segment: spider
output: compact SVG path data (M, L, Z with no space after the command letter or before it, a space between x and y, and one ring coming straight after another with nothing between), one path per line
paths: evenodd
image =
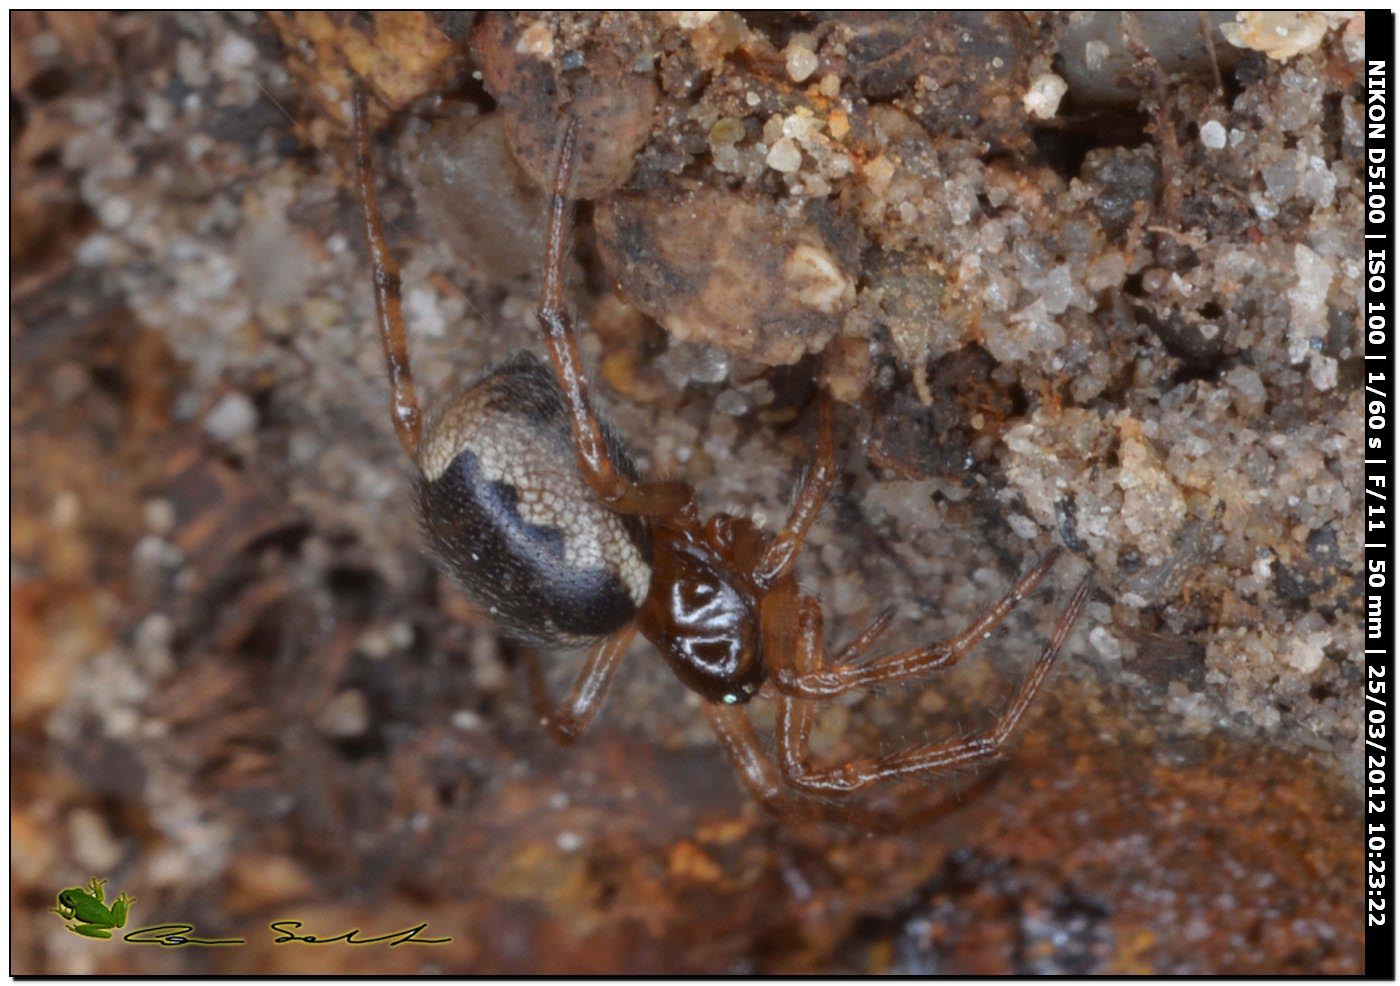
M825 653L821 604L799 590L793 564L835 481L832 403L819 396L816 452L783 528L770 538L744 518L720 514L703 521L688 484L642 478L615 429L593 409L563 289L577 120L567 123L555 171L539 317L551 366L526 353L518 355L461 391L424 428L407 352L399 270L383 234L377 200L365 92L359 88L353 101L359 196L373 276L377 321L392 395L391 413L398 440L417 467L416 490L423 529L435 553L454 578L509 631L529 642L589 647L581 672L563 702L551 703L533 655L524 662L535 707L555 740L567 746L592 722L634 637L640 631L686 686L703 698L703 710L742 783L759 802L776 813L830 818L839 798L888 780L937 774L1000 756L1049 673L1091 590L1088 576L1079 586L1027 677L989 732L825 767L813 764L807 749L817 701L950 667L995 628L1048 574L1060 552L1053 549L961 633L931 645L862 661L892 620L887 610L831 659ZM777 699L776 761L769 757L744 708L766 683Z

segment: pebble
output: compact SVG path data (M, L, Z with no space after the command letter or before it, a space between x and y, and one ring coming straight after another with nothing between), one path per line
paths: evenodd
M179 565L183 556L179 549L171 542L155 535L148 535L140 539L133 550L133 566L151 573L158 572L163 569L173 568Z
M1332 390L1336 385L1338 368L1337 361L1333 358L1314 352L1308 354L1309 364L1309 382L1320 391Z
M1089 642L1102 657L1110 661L1119 661L1122 655L1122 648L1118 641L1106 628L1100 626L1094 628L1089 635Z
M76 252L76 258L79 264L86 267L100 268L106 266L110 261L112 241L106 233L95 233L82 241L79 245Z
M231 443L251 435L257 426L258 416L256 408L251 400L240 392L233 392L223 397L207 415L204 422L205 431L216 440Z
M197 89L208 83L210 77L203 50L191 40L181 40L176 47L176 69L187 85Z
M1221 33L1232 46L1264 52L1271 59L1282 61L1316 49L1323 40L1327 27L1326 15L1320 13L1308 12L1266 11L1237 13L1235 22L1221 24Z
M232 34L220 44L215 54L216 67L225 78L236 75L255 64L257 57L257 47L248 39L242 35Z
M1097 39L1086 42L1084 54L1086 67L1092 72L1098 72L1105 64L1112 50L1106 42Z
M734 390L726 390L715 398L715 408L720 413L738 417L746 414L750 408L749 402L744 395Z
M1200 137L1204 146L1213 149L1222 149L1226 143L1226 133L1222 124L1215 120L1211 120L1202 125L1200 129Z
M479 729L483 723L480 715L470 709L459 709L452 713L450 720L453 727L464 732L470 732Z
M1022 514L1012 514L1007 517L1008 526L1019 536L1027 540L1034 540L1039 532L1039 528L1032 519Z
M796 82L803 82L814 73L818 66L819 62L815 53L807 47L798 45L794 42L785 49L787 71L791 79Z
M801 153L794 141L788 137L782 137L776 141L766 156L766 162L772 169L784 173L791 173L797 171L801 164L802 158Z
M363 734L368 727L370 719L368 701L360 689L347 689L334 696L319 713L316 720L318 729L325 735L335 739L349 739Z
M718 16L719 11L692 11L678 14L676 18L678 26L686 30L696 30L708 24Z
M741 121L732 117L722 117L711 128L708 135L708 141L712 147L723 147L735 145L743 140L745 133L743 125Z
M387 633L389 642L395 647L401 650L406 649L412 645L415 636L412 624L406 621L400 620L389 625Z
M161 536L168 535L174 528L176 517L174 508L170 501L165 499L150 499L143 506L143 516L147 528L151 533Z
M1324 633L1305 634L1300 638L1291 642L1283 652L1284 661L1299 672L1309 675L1320 667L1325 657L1324 646L1328 636Z
M105 820L93 810L86 808L77 808L69 817L69 831L72 850L75 857L85 868L99 873L111 870L120 860L122 852L121 844L113 836Z
M1047 72L1040 75L1032 83L1023 101L1026 110L1034 119L1049 120L1055 116L1062 98L1068 90L1068 84L1056 74Z
M566 853L572 853L577 851L583 846L584 842L583 838L577 833L572 831L564 831L559 833L556 839L556 843L559 849Z
M50 512L50 518L53 526L62 529L73 529L77 527L82 514L80 498L73 491L64 490L55 497Z
M135 645L141 649L155 651L167 651L174 638L174 626L169 616L158 612L149 615L138 625L135 635Z
M1334 273L1332 265L1304 244L1296 244L1294 248L1294 262L1297 278L1288 293L1292 314L1292 322L1289 327L1290 344L1289 355L1291 360L1298 361L1306 350L1299 348L1299 341L1325 332L1326 304Z
M103 225L109 228L118 228L126 225L133 215L133 207L127 199L119 197L110 197L101 202L98 207L98 216Z

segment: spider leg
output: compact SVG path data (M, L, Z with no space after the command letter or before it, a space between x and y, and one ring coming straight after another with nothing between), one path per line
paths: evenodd
M359 189L364 227L372 269L377 322L392 394L391 414L398 439L409 456L416 462L421 432L421 413L409 360L402 304L402 292L399 268L383 233L375 187L370 126L365 89L357 84L353 96L353 114Z
M819 419L815 456L784 527L766 546L762 556L751 572L751 578L760 589L767 589L788 573L800 550L811 525L825 504L835 480L833 425L833 410L830 396L823 391L818 401Z
M783 776L787 783L800 789L803 781L810 772L807 762L810 732L815 718L815 707L811 700L786 693L779 693L775 728L778 761ZM779 668L779 673L790 669L799 675L819 671L822 664L823 636L823 619L820 604L810 596L793 597L786 607L787 614L779 613L777 619L785 619L789 623L784 650L771 652L775 659L791 661L790 666Z
M619 513L660 516L694 513L690 488L682 482L635 482L619 472L610 458L604 436L588 400L588 387L573 327L564 299L565 244L569 233L569 202L567 197L574 164L578 120L571 118L564 135L554 180L541 303L538 312L550 356L571 417L571 429L581 475L606 506Z
M556 706L551 700L536 654L527 648L523 651L525 671L534 709L556 742L562 746L569 746L581 736L603 705L611 681L637 631L634 623L601 640L590 649L582 669L565 699Z
M786 587L786 599L764 608L765 627L771 628L765 638L766 651L787 663L779 671L790 669L798 675L820 673L824 664L823 656L824 642L822 609L819 602L812 597L796 595L795 587ZM778 698L776 733L779 766L787 783L800 789L810 772L807 759L810 732L815 718L815 702L799 695L780 692ZM893 612L887 610L878 617L851 643L838 654L838 661L854 659L874 642L888 627ZM783 586L774 595L784 592Z
M1070 632L1090 594L1093 576L1087 576L1079 585L1048 642L1011 701L991 729L980 735L922 746L881 757L859 758L831 768L813 769L809 763L807 742L811 724L812 712L809 700L786 695L780 698L778 736L779 760L788 784L814 794L839 795L857 791L879 781L943 772L998 757L1004 750L1052 668L1059 651ZM807 599L799 612L801 638L794 662L799 669L810 669L819 661L822 650L820 610L816 603Z
M910 814L901 804L881 808L845 801L839 805L784 784L785 765L773 762L744 709L738 706L707 704L704 710L741 781L753 797L775 816L821 821L876 832L889 832L905 826ZM764 652L779 656L796 654L803 625L803 602L816 603L799 596L795 580L788 576L761 598L759 613ZM810 729L810 702L780 698L779 729L784 728L784 714L800 706L807 717L799 728Z
M794 818L853 827L875 832L890 832L902 826L900 815L858 805L834 804L786 787L778 770L768 756L746 712L740 707L705 703L704 710L727 756L747 791L771 813L781 819Z
M1051 550L1016 582L1008 593L981 613L970 626L954 636L927 646L904 651L864 663L853 663L889 624L890 612L882 613L855 642L838 655L833 666L801 670L795 665L780 668L774 679L778 690L796 696L811 698L833 697L854 689L889 683L952 666L995 629L1042 580L1058 559L1060 552L1057 548Z

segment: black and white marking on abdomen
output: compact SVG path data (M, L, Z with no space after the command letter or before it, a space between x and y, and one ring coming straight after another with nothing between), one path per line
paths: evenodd
M609 633L627 623L646 595L650 584L649 550L644 525L603 508L579 475L562 397L551 373L533 357L518 357L459 396L432 425L420 453L420 503L428 536L460 582L503 623L528 636L572 644ZM621 445L618 461L633 469Z

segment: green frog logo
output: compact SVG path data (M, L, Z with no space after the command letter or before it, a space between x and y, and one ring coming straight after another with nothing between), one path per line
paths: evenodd
M112 939L112 930L124 927L131 905L136 900L123 892L109 906L104 901L104 886L107 881L93 877L87 887L75 887L62 890L57 894L57 905L49 909L66 922L77 922L67 924L68 930L86 937L102 939Z

